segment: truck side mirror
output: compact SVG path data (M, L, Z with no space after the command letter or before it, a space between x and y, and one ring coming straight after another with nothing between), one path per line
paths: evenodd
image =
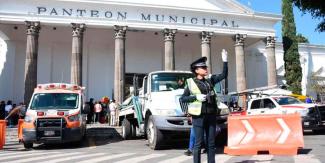
M89 114L90 112L90 105L86 103L86 104L83 105L82 112L84 114Z

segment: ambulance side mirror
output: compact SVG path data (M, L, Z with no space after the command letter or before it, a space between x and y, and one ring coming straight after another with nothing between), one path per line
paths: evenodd
M85 114L89 114L90 112L90 105L86 103L84 105L83 103L82 113Z

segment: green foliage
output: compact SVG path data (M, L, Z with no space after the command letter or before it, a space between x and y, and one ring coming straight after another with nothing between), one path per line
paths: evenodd
M309 43L309 41L306 37L299 33L300 34L297 34L296 38L298 43Z
M285 78L289 87L289 88L292 92L297 94L301 94L301 90L302 70L299 58L298 45L296 37L296 29L293 12L292 1L293 0L283 0L282 3L282 12L283 16L282 23L282 34L283 44L284 54Z
M323 0L293 0L294 5L298 7L303 13L309 12L312 16L312 17L321 21L318 25L316 29L317 30L320 32L324 32L325 30L325 1Z

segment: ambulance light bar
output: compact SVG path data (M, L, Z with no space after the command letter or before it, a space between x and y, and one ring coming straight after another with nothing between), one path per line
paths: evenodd
M48 90L55 89L73 90L80 90L83 88L77 85L68 84L56 83L52 83L50 84L40 84L36 87L39 89L44 89Z

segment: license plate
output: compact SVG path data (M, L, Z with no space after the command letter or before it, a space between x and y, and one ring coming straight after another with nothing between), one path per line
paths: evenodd
M55 132L53 131L44 131L44 136L51 136L55 135Z

